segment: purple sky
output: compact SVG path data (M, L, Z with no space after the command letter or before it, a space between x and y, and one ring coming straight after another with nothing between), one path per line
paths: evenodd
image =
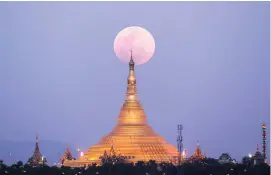
M36 3L32 2L2 3L0 5L0 121L0 139L19 140L34 140L37 133L41 140L56 140L73 144L86 150L90 146L96 143L116 125L119 111L124 101L128 71L128 66L120 62L113 52L113 41L118 32L127 26L136 25L141 26L151 32L156 41L156 51L153 58L147 64L136 67L139 96L146 113L150 125L170 143L176 144L177 124L183 124L184 145L190 155L194 150L198 139L207 156L217 157L223 152L229 152L232 157L240 160L242 156L255 151L257 143L261 144L261 122L266 121L269 128L270 91L269 72L269 19L269 2L148 2L69 2Z

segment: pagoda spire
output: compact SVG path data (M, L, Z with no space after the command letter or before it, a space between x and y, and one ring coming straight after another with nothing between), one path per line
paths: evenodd
M130 70L134 70L134 62L133 58L132 51L130 51L131 55L130 54L130 59L129 66Z
M132 51L130 51L131 55L129 65L129 72L127 80L127 88L126 97L126 101L130 102L131 101L138 101L138 97L136 85L136 78L135 74L134 69L135 64L133 58Z
M36 140L35 149L33 156L40 157L41 159L42 156L39 149L39 141L38 143L39 139L38 141L38 136L36 136Z
M36 135L36 146L38 143L38 135Z
M45 161L40 152L39 147L38 136L36 136L36 140L34 153L33 153L32 157L29 158L28 163L32 166L37 166L37 165L45 163Z
M62 159L60 159L62 164L63 164L65 160L73 160L74 159L69 148L70 147L67 147L64 153L64 155L60 158Z

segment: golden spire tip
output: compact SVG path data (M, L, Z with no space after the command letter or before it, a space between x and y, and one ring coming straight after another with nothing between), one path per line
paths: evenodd
M131 55L129 64L130 70L134 70L134 62L132 54L132 50L130 51L131 53Z

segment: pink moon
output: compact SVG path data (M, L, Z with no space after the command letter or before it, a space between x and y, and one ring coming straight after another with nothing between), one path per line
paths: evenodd
M152 57L154 55L155 49L155 42L153 36L146 29L136 26L131 26L133 27L128 27L120 31L116 37L114 43L114 50L116 55L121 61L122 62L127 63L130 61L131 55L131 50L132 52L133 59L136 65L140 65L145 63L149 61Z

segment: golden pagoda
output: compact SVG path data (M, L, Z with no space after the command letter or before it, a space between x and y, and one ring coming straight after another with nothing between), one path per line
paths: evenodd
M134 68L135 65L131 54L131 58L129 64L129 74L127 80L127 87L126 98L124 103L120 111L118 118L118 123L109 134L101 138L98 144L91 146L85 154L78 160L68 160L64 162L64 166L72 166L72 167L89 165L93 163L101 164L100 157L104 155L105 152L109 152L112 147L119 153L123 156L130 158L125 162L131 162L135 163L139 161L143 161L146 162L150 160L154 160L157 162L170 162L175 163L179 155L178 151L176 147L172 145L167 143L167 141L156 133L148 124L146 116L144 110L139 102L137 90L136 85L136 78Z
M195 151L193 155L194 158L200 159L204 159L205 157L201 152L201 150L198 142L197 145L197 146Z
M199 142L197 142L197 145L193 155L189 158L186 160L191 163L199 161L205 158L207 158L202 154L199 144Z

